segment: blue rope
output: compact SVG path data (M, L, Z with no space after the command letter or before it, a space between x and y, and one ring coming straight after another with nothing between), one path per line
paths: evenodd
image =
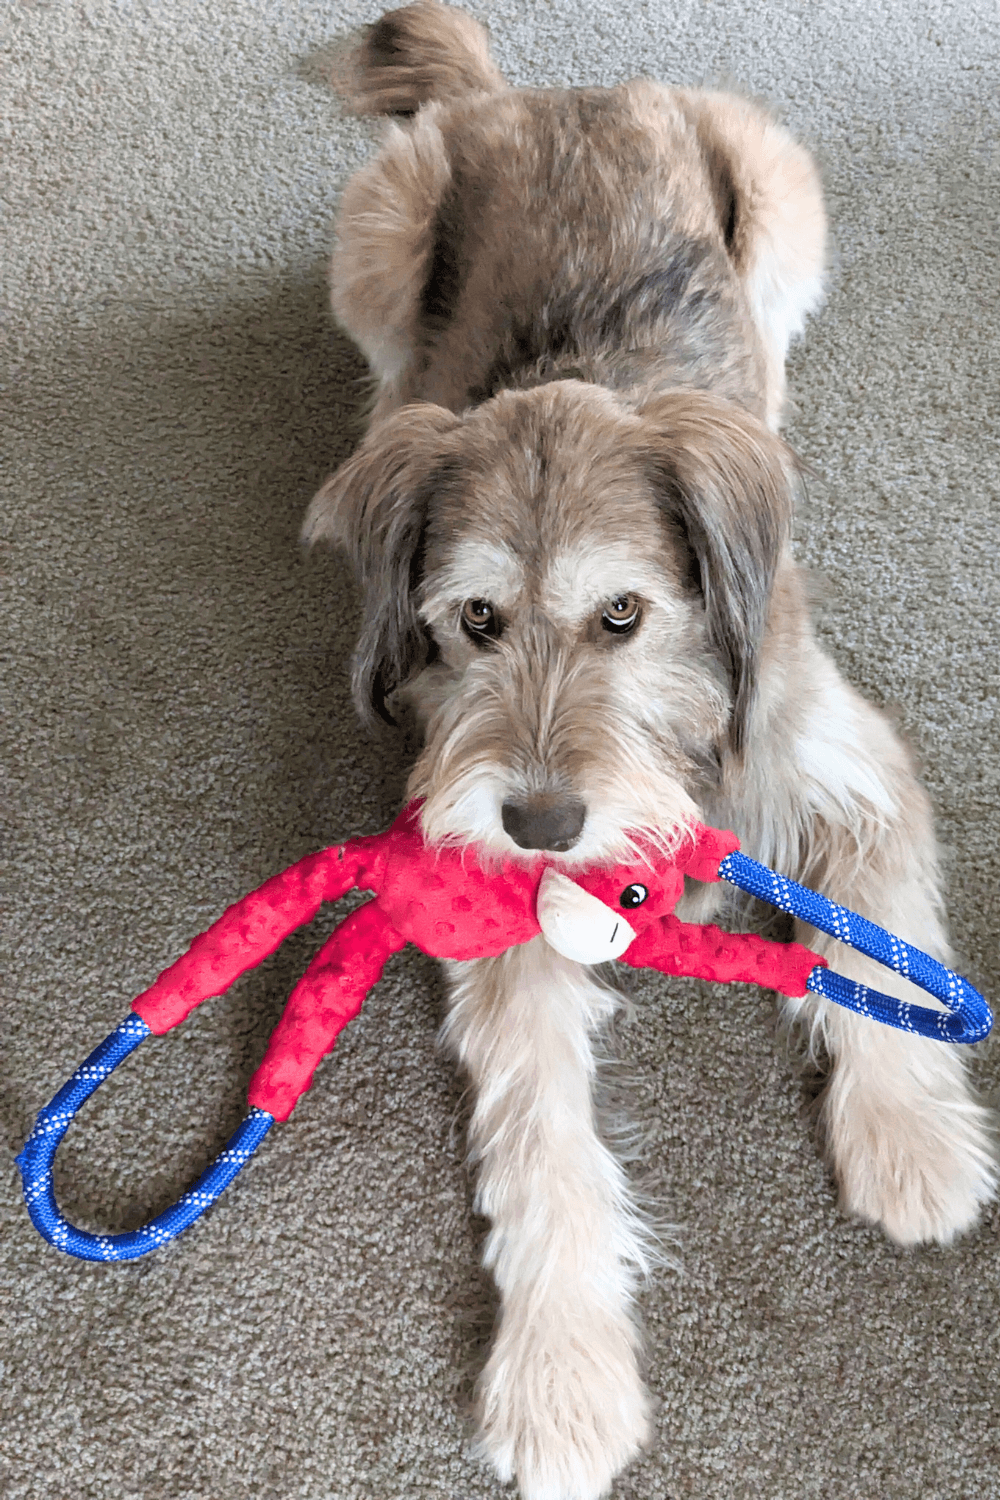
M967 981L924 952L860 916L737 851L726 856L719 865L720 876L742 890L777 907L875 960L931 994L948 1008L946 1013L916 1006L846 978L818 965L807 978L807 989L853 1011L902 1030L950 1043L972 1043L983 1039L992 1028L993 1016L982 995Z
M176 1203L135 1232L105 1235L91 1234L72 1225L61 1216L54 1196L52 1166L56 1151L77 1111L118 1065L152 1033L141 1017L132 1013L97 1047L37 1117L35 1126L17 1159L29 1215L41 1235L57 1249L89 1261L116 1261L141 1257L179 1234L204 1213L244 1166L275 1121L273 1115L253 1108L203 1175Z

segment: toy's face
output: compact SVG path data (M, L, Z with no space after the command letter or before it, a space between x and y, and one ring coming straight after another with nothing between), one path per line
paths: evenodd
M657 859L650 863L639 863L585 873L573 879L552 867L546 869L540 882L536 912L540 927L549 944L566 957L582 963L593 964L619 958L649 923L672 912L683 890L683 878L670 859Z

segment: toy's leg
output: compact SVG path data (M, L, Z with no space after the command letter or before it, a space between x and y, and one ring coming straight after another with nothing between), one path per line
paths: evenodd
M638 1330L632 1309L636 1272L649 1253L621 1168L596 1133L592 1097L594 1066L591 1036L615 1007L617 997L597 984L588 970L557 955L541 938L493 959L449 966L455 987L444 1033L475 1085L476 1102L470 1129L470 1156L478 1166L477 1208L492 1221L484 1256L501 1292L502 1310L495 1344L480 1383L481 1448L503 1480L516 1476L525 1500L587 1500L605 1493L614 1475L633 1457L648 1435L647 1397L637 1367Z
M944 962L951 963L943 918L930 807L903 749L884 717L842 682L831 663L815 649L808 678L814 690L793 759L767 761L763 750L747 781L759 778L760 794L744 801L744 849L769 863L907 939ZM813 1026L814 1037L834 1065L821 1107L824 1132L846 1210L879 1224L899 1243L947 1242L973 1224L996 1184L990 1113L976 1102L967 1077L967 1049L909 1036L822 1001L787 1001L788 1012ZM925 1005L927 997L900 978L807 927L796 934L846 976Z
M342 1029L357 1015L369 991L378 982L389 956L406 946L406 939L397 933L375 900L356 908L330 936L291 993L283 1013L270 1038L264 1058L249 1084L248 1103L282 1120L287 1119L301 1094L309 1088L315 1069L334 1044Z

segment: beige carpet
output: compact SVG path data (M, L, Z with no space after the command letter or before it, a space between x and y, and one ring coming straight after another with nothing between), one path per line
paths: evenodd
M267 0L10 0L0 13L3 406L6 947L0 1125L12 1157L41 1105L168 960L231 899L310 848L387 821L406 775L402 747L369 743L353 721L345 675L358 604L338 559L302 555L296 533L309 494L352 444L364 370L324 313L323 268L339 186L371 149L368 126L343 118L324 80L333 45L375 6ZM878 702L894 705L921 758L940 815L957 949L971 977L998 998L998 814L998 263L1000 14L991 0L814 1L500 0L487 13L503 67L519 83L614 81L643 70L675 82L737 82L771 101L821 156L836 235L830 301L793 361L793 442L818 471L799 551L829 582L822 630L847 674ZM492 1313L462 1159L461 1088L433 1042L443 1000L435 965L411 952L398 960L297 1111L203 1222L163 1251L128 1267L77 1263L44 1246L25 1218L13 1165L5 1172L0 1249L0 1495L21 1500L483 1500L500 1492L468 1455L463 1407ZM660 1275L644 1295L658 1420L656 1444L615 1489L620 1500L985 1500L1000 1493L1000 1216L953 1249L904 1254L842 1217L810 1136L804 1095L773 1040L770 1002L756 991L648 981L622 1039L657 1197L682 1228L683 1273ZM89 1227L134 1228L188 1185L240 1118L243 1091L291 984L317 941L312 932L120 1071L65 1140L57 1172L64 1209ZM983 1088L998 1087L996 1049L975 1063Z

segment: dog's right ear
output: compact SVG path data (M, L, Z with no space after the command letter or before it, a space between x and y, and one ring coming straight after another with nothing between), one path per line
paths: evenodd
M429 506L435 492L455 476L456 458L447 441L462 420L444 408L422 403L406 407L374 426L354 453L321 488L309 507L302 536L310 544L324 539L344 546L351 558L362 590L364 612L360 637L353 658L352 684L355 701L362 718L371 724L376 714L393 723L385 699L427 661L431 643L418 614L417 600Z

